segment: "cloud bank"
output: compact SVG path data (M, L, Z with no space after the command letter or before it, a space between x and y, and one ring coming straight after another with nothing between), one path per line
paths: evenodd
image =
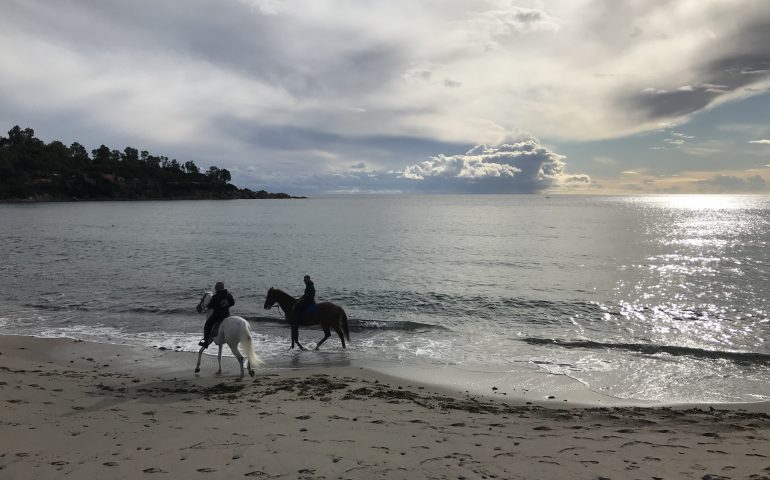
M544 148L536 139L532 138L514 143L491 147L484 145L479 145L462 155L445 156L439 155L428 160L405 168L402 177L419 185L420 189L428 191L456 191L502 193L532 193L568 184L580 183L589 184L591 179L586 175L566 175L564 157Z
M747 177L742 177L727 175L717 175L710 179L698 182L697 187L702 191L709 192L732 193L763 193L768 192L768 183L764 178L758 175Z
M272 177L270 181L283 185L295 191L301 191L311 185L323 192L426 193L491 193L502 194L553 191L566 187L587 186L591 183L589 175L566 173L565 157L554 152L543 146L533 136L496 146L479 145L460 155L436 155L422 162L407 166L402 170L379 171L375 170L361 171L366 167L363 163L350 166L348 171L324 175L314 175L310 180ZM249 182L262 182L266 180L254 175L244 178ZM236 170L234 178L243 173Z
M43 139L80 142L94 149L100 144L137 146L168 155L245 172L250 166L267 171L276 179L300 176L307 180L348 176L349 165L363 165L375 172L401 171L423 185L452 182L504 190L509 187L536 189L572 180L556 172L564 159L530 166L523 157L487 158L483 152L453 155L477 144L498 145L513 131L525 130L552 143L617 138L658 129L662 123L680 125L697 112L768 91L770 80L770 2L763 0L612 2L601 0L469 0L464 2L391 0L167 0L160 3L148 0L72 0L65 2L6 0L0 20L0 124L33 127Z

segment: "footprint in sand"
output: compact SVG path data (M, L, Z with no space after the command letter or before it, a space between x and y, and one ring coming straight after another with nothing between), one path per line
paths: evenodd
M154 467L150 467L150 468L143 469L143 472L146 473L169 473L159 468Z

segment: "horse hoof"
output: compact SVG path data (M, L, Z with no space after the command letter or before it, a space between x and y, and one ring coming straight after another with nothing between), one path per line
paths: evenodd
M255 373L254 370L249 370L249 375L252 377L254 377Z
M200 372L200 368L196 368L194 372L195 374L196 372L196 374Z

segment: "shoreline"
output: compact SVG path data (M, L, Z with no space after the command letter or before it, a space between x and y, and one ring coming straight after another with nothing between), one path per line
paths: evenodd
M257 368L256 376L238 381L236 361L230 357L222 358L224 375L215 377L216 357L207 356L200 375L194 375L194 353L84 342L79 340L0 336L0 419L4 432L0 440L0 473L7 478L131 478L167 474L200 478L482 478L707 478L770 478L770 403L657 406L577 406L570 403L525 401L461 393L397 377L359 366Z
M465 368L458 366L405 365L385 360L373 361L350 358L344 350L315 351L310 348L304 351L288 350L278 358L273 354L260 368L265 371L276 372L301 369L310 372L321 372L329 368L337 368L361 370L403 385L416 384L450 396L470 395L514 404L527 402L556 408L565 407L632 407L653 408L657 407L692 408L720 406L742 408L767 404L770 412L770 401L664 401L622 398L602 393L565 374L557 374L524 368L501 370L492 370L483 368ZM99 352L109 351L113 348L147 352L145 359L152 359L152 363L142 365L146 370L160 375L164 374L185 376L191 373L197 358L197 351L153 345L131 344L73 337L16 335L0 334L0 349L4 338L37 339L51 342L70 341L92 345ZM224 375L237 373L237 366L228 346L224 345L222 360ZM216 362L217 348L214 344L204 352L203 363Z

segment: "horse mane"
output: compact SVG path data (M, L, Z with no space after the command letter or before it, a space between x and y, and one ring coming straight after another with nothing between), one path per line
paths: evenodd
M293 301L297 301L296 300L293 296L286 292L280 289L271 287L271 290L275 292L279 297L281 296L287 298L288 298Z

